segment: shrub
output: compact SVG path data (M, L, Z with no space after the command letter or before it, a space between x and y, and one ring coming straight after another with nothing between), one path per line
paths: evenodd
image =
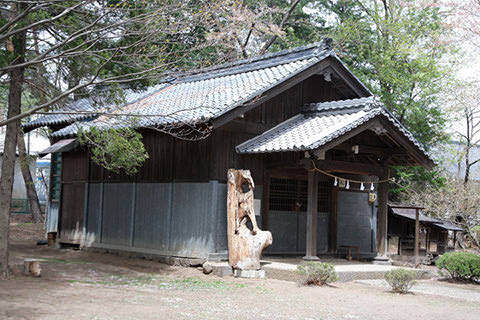
M450 276L454 280L459 281L470 281L480 283L480 255L472 253L466 252L450 252L444 254L437 260L436 265L440 270L441 272L446 271Z
M415 283L415 279L416 273L414 270L410 270L402 268L398 268L400 269L395 269L390 271L385 274L385 279L392 289L392 291L399 293L407 293Z
M321 286L338 280L338 277L333 265L327 263L313 262L305 262L297 266L297 272L301 277L300 284L307 285L317 285Z

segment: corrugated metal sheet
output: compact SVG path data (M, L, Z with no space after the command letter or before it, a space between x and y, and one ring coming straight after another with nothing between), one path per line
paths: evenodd
M155 249L165 250L169 250L170 229L172 214L172 185L167 183L138 183L136 190L135 225L134 240L133 244L135 247Z
M226 185L212 181L207 183L89 183L89 190L87 209L87 232L94 240L91 245L122 250L143 252L148 251L156 254L189 257L207 257L209 253L223 253L226 249ZM118 202L119 197L124 200Z
M303 112L281 123L268 131L241 144L236 147L237 153L258 153L313 150L356 128L369 120L379 116L383 116L399 129L409 140L425 154L428 155L422 144L416 140L412 134L382 105L376 97L369 97L365 98L319 103L306 105Z

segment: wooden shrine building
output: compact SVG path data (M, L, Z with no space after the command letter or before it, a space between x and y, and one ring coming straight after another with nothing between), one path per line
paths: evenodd
M293 254L314 260L318 255L342 253L350 245L358 248L363 258L386 257L387 239L387 185L384 181L393 174L389 166L404 165L431 167L433 163L422 146L346 67L327 43L323 42L210 68L193 74L170 79L144 92L137 93L127 92L125 104L117 107L113 113L145 115L135 122L135 128L142 134L149 158L136 175L117 174L104 170L89 159L88 150L78 145L76 134L79 127L86 129L92 126L118 127L122 117L108 117L96 115L94 99L83 99L25 125L27 131L40 126L48 126L53 130L51 152L53 165L49 206L49 231L57 232L59 242L95 247L169 256L215 258L225 257L227 250L226 226L227 172L228 168L249 169L255 182L255 205L260 227L273 233L273 244L266 252L270 254ZM203 134L202 139L191 141L178 138L186 132Z

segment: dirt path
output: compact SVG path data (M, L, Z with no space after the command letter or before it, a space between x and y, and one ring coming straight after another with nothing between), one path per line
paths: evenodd
M150 261L72 250L59 250L36 246L32 238L38 234L31 232L29 236L20 237L14 229L11 235L21 240L13 240L12 253L15 262L19 267L25 257L42 258L42 278L33 278L18 274L8 281L0 281L0 319L216 319L436 319L479 319L480 304L463 299L420 294L404 295L395 295L382 288L353 283L342 283L335 287L298 287L295 283L277 280L248 280L207 276L193 268L172 267Z

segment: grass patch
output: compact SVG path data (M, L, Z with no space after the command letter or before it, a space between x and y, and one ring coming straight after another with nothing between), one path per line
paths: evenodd
M215 280L206 280L194 277L189 277L178 279L166 278L151 274L134 277L113 275L103 279L93 280L95 279L89 280L80 279L66 280L70 283L76 283L105 286L114 287L128 286L131 287L146 287L163 289L190 290L226 290L239 289L247 287L247 284L231 283L221 280L213 279Z

